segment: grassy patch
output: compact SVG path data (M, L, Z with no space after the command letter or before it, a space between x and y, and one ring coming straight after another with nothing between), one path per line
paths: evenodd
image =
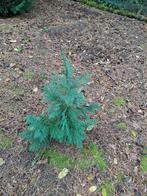
M1 130L0 132L0 150L5 150L9 149L12 145L13 141L12 139L4 135L4 134Z
M121 171L117 174L117 182L120 183L124 182L125 178L125 174Z
M67 168L71 168L73 167L75 163L74 159L73 159L68 155L63 154L56 150L57 149L52 148L48 150L44 153L43 157L48 159L49 164L56 167L60 169Z
M140 164L141 171L144 173L147 173L147 155L143 155L145 156L142 156Z
M39 80L48 80L48 75L44 73L42 73L39 78L41 79Z
M118 98L114 99L114 104L119 107L124 106L126 103L125 99L121 98Z
M75 167L81 169L87 169L93 166L97 166L99 169L103 171L107 169L107 164L104 157L104 153L94 144L92 143L89 147L88 149L84 149L80 152L78 157L73 158L72 159L70 155L66 155L60 152L53 148L50 149L46 151L43 155L43 157L48 159L48 163L51 165L56 167L60 169L67 168L71 168Z
M92 156L96 165L99 169L103 171L107 169L107 164L105 160L104 151L103 153L102 149L98 148L97 147L96 145L92 143L90 146L90 153Z
M0 31L9 31L13 29L14 29L15 26L10 24L0 24Z
M46 26L41 29L41 30L43 33L47 33L49 30L50 29Z
M114 109L110 109L109 112L111 114L115 114L116 112L116 110Z
M34 75L35 74L31 71L27 71L23 73L23 78L26 80L32 80L32 79Z
M114 194L115 190L115 188L111 181L108 180L106 181L100 186L99 191L101 192L102 196L112 196Z
M95 165L94 159L93 161L89 156L88 158L83 156L81 158L76 161L76 167L82 169L82 170L91 168L91 167Z
M118 129L122 130L126 130L127 128L127 124L124 122L120 122L118 123L114 126Z
M14 85L12 89L15 94L15 95L20 96L24 95L25 91L23 87L21 86L16 85L15 87Z

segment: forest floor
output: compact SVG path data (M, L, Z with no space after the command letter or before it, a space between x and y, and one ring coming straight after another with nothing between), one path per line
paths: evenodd
M44 196L78 196L100 195L103 189L103 195L134 196L145 196L147 191L147 175L141 171L141 159L145 151L147 144L147 51L147 24L136 20L87 7L78 3L66 0L40 0L30 12L13 18L0 19L0 195L11 196L15 195L20 196L35 196L39 195ZM58 179L58 175L61 170L60 163L53 162L49 165L45 159L32 166L34 155L27 151L27 143L21 140L16 134L25 128L25 123L24 119L27 114L39 114L45 106L41 101L42 97L41 89L44 84L50 80L50 76L52 72L59 72L61 68L60 53L61 46L64 49L66 54L72 61L78 73L88 72L92 75L90 83L86 89L86 93L88 101L99 102L102 104L102 109L98 111L96 117L98 122L96 127L92 131L88 133L88 141L84 143L84 148L88 148L89 142L93 142L96 146L102 148L108 165L107 170L102 171L95 165L90 164L86 167L83 161L83 167L69 167L69 172L67 176L62 179ZM72 147L54 143L53 145L59 155L63 154L72 159L79 159L80 151ZM89 189L92 186L96 186L97 190L91 193ZM110 184L112 190L108 190L109 183ZM69 164L61 165L67 168Z

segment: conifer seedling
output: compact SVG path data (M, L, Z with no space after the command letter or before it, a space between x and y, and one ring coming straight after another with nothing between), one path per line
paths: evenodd
M35 2L37 0L0 0L0 15L4 15L5 16L10 14L11 15L15 15L23 12L28 11Z
M74 78L74 68L68 58L67 59L63 52L61 54L63 65L63 70L62 74L53 75L49 84L45 85L43 89L44 100L48 103L48 107L44 110L40 116L28 115L26 118L27 127L26 130L20 133L21 137L29 142L29 151L37 152L49 146L52 140L54 140L60 143L74 145L79 148L82 148L82 144L86 137L86 131L89 126L93 126L97 121L89 116L90 113L95 113L95 111L101 107L99 103L94 103L90 104L86 101L86 97L84 95L82 91L83 87L88 83L89 79L88 74L82 74Z

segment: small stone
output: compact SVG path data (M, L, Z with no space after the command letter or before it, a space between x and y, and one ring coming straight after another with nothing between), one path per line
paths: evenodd
M31 55L28 56L30 59L34 57Z
M17 64L13 63L10 63L10 68L16 67L14 66Z
M116 166L118 163L117 159L115 158L114 157L114 161L113 161Z
M58 178L60 179L64 178L68 173L70 171L66 168L65 168L59 173Z
M142 110L138 110L138 113L142 114L144 112Z
M4 81L6 82L10 82L10 78L8 78Z
M89 192L93 193L94 192L97 190L97 186L92 186L89 188Z
M18 41L14 40L10 40L11 43L16 43Z
M33 92L38 92L38 87L37 87L33 89Z
M4 163L5 165L5 162L3 158L0 158L0 165L1 167Z

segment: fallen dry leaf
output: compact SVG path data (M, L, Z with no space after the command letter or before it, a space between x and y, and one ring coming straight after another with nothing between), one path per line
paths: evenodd
M70 171L66 168L65 168L59 173L58 178L60 179L64 178L68 173Z
M97 190L97 186L92 186L89 188L89 192L93 193L94 192Z

